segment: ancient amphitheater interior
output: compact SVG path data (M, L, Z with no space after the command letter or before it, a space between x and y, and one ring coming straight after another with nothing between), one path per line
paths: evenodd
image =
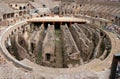
M120 79L120 0L0 0L0 79Z

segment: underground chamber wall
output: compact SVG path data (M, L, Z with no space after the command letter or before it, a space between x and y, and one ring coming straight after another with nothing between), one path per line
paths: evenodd
M85 45L84 42L86 42L86 45L88 45L90 40L87 34L91 31L90 30L91 29L94 30L96 30L91 27L86 27L86 26L86 24L80 24L80 25L84 25L82 26L81 26L73 24L71 24L75 26L70 26L69 27L70 23L65 23L55 22L57 23L49 22L44 23L43 25L44 29L40 30L41 29L37 30L33 29L31 30L33 31L25 30L27 32L29 39L32 35L34 31L35 34L32 39L37 37L40 34L41 36L35 40L33 41L36 43L32 43L31 41L30 45L31 53L28 48L29 46L29 42L25 42L27 48L24 48L24 50L28 52L26 52L30 57L30 58L34 60L33 62L38 64L41 65L49 67L60 68L67 68L71 66L75 66L80 65L79 60L79 58L75 60L76 59L72 59L72 56L76 56L74 52L75 50L75 48L73 44L73 46L73 48L71 43L71 45L65 44L67 42L72 40L79 50L82 55L82 56L86 56L88 54L83 54L86 52L81 52L81 50L88 50L90 49L85 49L84 46ZM109 47L110 45L110 41L106 34L105 33L101 31L98 33L97 33L94 31L91 32L94 34L98 34L94 39L94 41L92 41L93 43L96 42L96 44L93 48L93 50L95 50L95 48L98 52L98 54L99 56L96 56L96 58L99 57L98 58L102 55L107 51L106 55L104 55L102 59L105 59L109 54L111 48ZM45 56L45 58L46 62L43 62L43 53L42 51L44 47L43 46L43 41L45 41L45 38L47 34L48 31L49 33L50 34L46 37L49 37L47 42L49 43L50 42L49 39L54 38L54 45L55 45L54 49L50 47L50 51L52 49L54 50L53 54L50 54L48 51ZM15 43L10 46L11 47L6 46L10 53L18 59L21 59L18 55L16 50L12 49L15 45L14 45ZM38 28L42 27L42 24L40 23L36 23L32 26ZM84 62L90 62L88 61L93 59L92 55L93 56L95 52L96 51L92 51L92 53L89 60L82 61ZM79 48L77 45L78 40L83 46L83 48ZM52 28L52 26L50 26L54 24L54 29L52 29L55 32L50 32L52 31L48 28ZM99 41L101 37L103 41L104 42L96 41L95 39L99 39ZM66 32L64 34L63 31L64 27L68 27L64 29L66 30ZM53 33L53 34L54 37L50 37L52 36L51 34ZM11 39L11 42L15 40ZM96 49L98 48L96 47L100 47L100 49ZM90 37L93 38L94 36L94 35ZM47 43L46 44L46 46L49 46ZM42 41L41 38L41 37L43 37ZM108 41L106 44L106 40ZM15 53L12 52L16 52L16 56ZM70 54L68 53L66 52L70 52ZM88 28L89 30L87 32ZM78 31L78 32L75 31L79 30ZM71 39L72 37L74 39ZM24 32L23 35L24 37ZM38 32L39 34L37 34ZM71 38L69 38L70 36ZM85 39L86 41L84 41ZM22 59L24 59L23 57ZM68 25L65 25L66 24ZM40 27L37 27L38 26ZM72 28L73 27L75 28ZM77 35L79 36L76 36ZM25 41L25 38L24 39ZM100 51L100 54L99 53Z

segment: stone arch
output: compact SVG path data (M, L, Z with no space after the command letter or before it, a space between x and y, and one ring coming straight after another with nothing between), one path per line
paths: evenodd
M18 27L18 30L20 30L20 27Z
M25 27L25 30L28 30L28 27Z
M40 17L43 17L43 15L40 15Z
M46 53L45 57L46 59L46 61L50 61L51 55L52 54Z
M26 9L26 6L23 6L23 9Z
M12 31L11 34L12 35L15 33Z
M18 17L18 15L15 16Z
M9 22L12 23L13 23L13 21Z
M60 6L55 6L53 9L54 14L59 14L60 12Z
M80 7L82 7L82 4L80 4Z
M115 20L115 24L117 24L118 18L116 15Z
M46 14L43 15L46 16Z
M21 28L22 29L25 27L22 25Z
M11 7L14 5L10 4Z
M14 29L14 33L15 32L18 30Z
M74 7L75 6L71 7L74 8Z
M17 7L17 4L15 4L15 7Z
M26 14L26 11L23 11L24 14Z
M22 31L23 34L25 32L25 28L23 24L21 27Z
M22 11L20 11L19 14L19 16L22 16Z
M28 3L27 6L30 6Z
M22 10L22 7L20 5L19 10Z
M9 39L11 36L12 35L9 35Z
M44 9L46 6L44 3L43 5Z

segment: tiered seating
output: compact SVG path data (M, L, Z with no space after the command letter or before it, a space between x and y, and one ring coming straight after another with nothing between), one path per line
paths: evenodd
M83 12L92 11L96 13L96 12L99 13L97 12L102 13L103 12L107 14L112 14L117 15L119 13L120 9L120 7L112 6L103 5L95 4L97 5L93 4L94 5L89 4L85 4L85 5L81 7L81 11ZM100 17L102 17L101 15Z

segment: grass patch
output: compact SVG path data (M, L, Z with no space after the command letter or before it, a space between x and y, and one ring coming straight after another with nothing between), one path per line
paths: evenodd
M42 57L42 53L41 50L38 54L38 56L36 58L36 62L38 65L41 61Z
M55 30L55 34L56 36L60 36L61 34L60 30Z

